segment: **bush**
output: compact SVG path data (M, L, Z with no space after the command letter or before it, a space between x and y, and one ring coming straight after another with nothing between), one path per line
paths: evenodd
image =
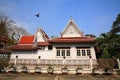
M7 59L0 59L0 68L3 68L8 66L9 64L9 60Z
M99 65L98 66L99 69L117 69L118 67L116 59L98 59L97 61Z

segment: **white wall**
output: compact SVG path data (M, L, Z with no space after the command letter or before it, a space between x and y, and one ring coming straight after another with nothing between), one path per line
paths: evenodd
M78 32L79 31L74 28L76 27L72 27L76 25L71 26L70 25L68 25L70 26L66 28L66 30L62 36L63 37L81 37L82 35Z
M81 37L81 35L76 33L73 34L72 32L72 34L68 33L70 34L66 33L61 37L74 37L72 36L77 37Z
M38 58L37 53L37 51L13 51L11 54L11 59L15 59L16 57L17 55L18 57L18 59L34 59Z
M78 47L85 46L90 46L91 53L92 59L96 59L95 50L94 51L94 46L91 45L54 45L53 48L54 46L53 51L53 58L56 59L63 59L62 55L61 57L57 57L56 54L56 47L71 47L70 52L70 57L66 57L66 59L89 59L89 56L79 56L78 58L77 53L76 46Z
M96 59L96 57L94 47L93 45L58 45L54 45L53 48L53 50L48 50L48 47L45 47L45 50L30 51L19 51L21 52L17 51L12 52L11 57L11 59L15 59L17 55L18 57L18 59L38 59L38 56L41 56L41 59L63 59L63 56L57 57L56 54L56 47L70 47L70 56L65 58L68 59L89 59L89 56L79 56L78 58L77 53L76 46L78 47L79 46L79 47L82 46L92 46L90 47L92 59Z
M41 32L39 30L36 35L37 35L37 42L45 42L44 38L43 37Z
M41 59L53 59L53 51L51 50L38 50L38 56L41 56L40 60Z

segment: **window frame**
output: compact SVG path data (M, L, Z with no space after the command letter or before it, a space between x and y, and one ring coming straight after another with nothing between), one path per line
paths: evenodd
M66 56L70 56L70 49L66 49Z
M81 56L81 50L79 49L77 49L77 56Z
M87 52L87 56L91 56L91 51L92 50L88 49L85 51Z
M84 48L76 47L76 56L79 57L86 57L91 56L91 48Z
M69 47L56 47L56 55L57 59L58 57L62 58L63 56L67 57L71 57L71 48ZM57 56L57 50L60 50L60 56Z
M82 56L86 56L86 50L84 49L82 49Z
M65 49L62 49L61 52L61 56L66 56L65 53L66 53Z
M62 56L60 54L61 52L58 48L56 51L56 56Z

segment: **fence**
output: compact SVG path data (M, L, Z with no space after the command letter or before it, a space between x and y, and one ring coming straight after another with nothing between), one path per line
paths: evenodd
M37 59L17 59L16 62L16 66L20 65L29 66L33 66L33 67L37 66L41 67L46 66L53 66L54 67L59 66L57 67L61 66L65 66L68 67L72 66L76 67L74 66L78 67L83 68L89 68L91 63L90 64L90 59L81 60L67 59L64 61L64 59L62 60L61 58L60 60L58 59L55 60L55 59L50 60L52 59L44 59L46 60L42 59L41 60ZM92 58L92 64L93 68L102 69L107 69L105 68L114 69L118 69L119 67L119 63L118 65L117 59L101 59L93 60ZM10 65L14 65L15 61L15 59L11 59L10 61Z

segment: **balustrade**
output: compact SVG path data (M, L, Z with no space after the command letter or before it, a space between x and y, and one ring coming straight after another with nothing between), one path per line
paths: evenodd
M16 64L17 64L21 65L19 64L32 65L53 65L51 66L56 65L56 66L59 65L60 66L61 65L62 67L63 63L63 59L40 59L41 60L38 59L17 59ZM77 66L89 66L90 64L90 59L80 60L70 59L66 59L64 65L67 66L71 66L69 65L74 66L76 65ZM15 59L10 59L10 62L8 63L13 63L14 64L15 63ZM92 60L93 65L96 65L97 63L97 61L96 60ZM39 60L39 64L38 64L38 60Z

